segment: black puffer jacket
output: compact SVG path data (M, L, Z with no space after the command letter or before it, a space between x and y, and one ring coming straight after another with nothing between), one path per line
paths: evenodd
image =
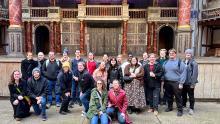
M63 70L61 71L60 72L57 77L58 82L60 85L60 92L63 93L71 92L72 77L72 73L69 71L66 73L63 72Z
M32 70L36 67L38 67L38 62L32 59L30 60L24 59L23 61L22 59L21 66L22 79L26 81L28 80L28 77L29 79L32 75Z
M108 84L112 83L112 81L116 79L120 81L121 84L123 84L123 78L122 69L118 66L113 66L115 67L111 66L110 67L108 71L108 77L107 75L108 83Z
M78 81L80 88L82 92L83 93L84 93L88 90L92 90L94 87L95 82L92 76L85 70L82 72L78 72L77 78L78 76Z
M154 66L154 68L153 73L154 73L156 77L150 77L150 65L148 64L147 63L144 67L144 85L148 87L155 88L160 88L161 86L161 78L163 74L163 72L162 68L159 63L155 63Z
M27 86L27 91L29 96L33 99L35 99L37 97L41 96L46 97L48 93L48 82L46 78L42 77L41 77L37 80L36 80L32 77L28 79Z

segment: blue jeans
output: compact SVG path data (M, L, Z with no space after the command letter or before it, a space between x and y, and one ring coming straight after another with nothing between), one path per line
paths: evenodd
M151 110L152 109L154 109L158 111L159 98L160 94L160 88L148 88L149 96L149 101Z
M108 124L108 117L106 113L104 113L99 117L98 115L94 115L91 120L90 123L91 124L98 124L98 120L100 119L101 124Z
M53 100L52 95L53 89L55 93L56 103L56 104L60 104L60 84L57 83L57 81L54 81L48 80L48 103L52 104L52 98Z
M121 124L125 124L125 118L122 116L120 111L118 109L117 111L115 107L108 107L106 111L106 112L108 115L112 115L117 114L118 122Z
M91 90L88 90L80 96L80 99L84 107L84 111L87 112L89 108L89 99L91 94Z
M80 101L79 97L80 93L79 84L78 86L75 80L73 80L72 83L72 89L71 87L72 95L72 100L73 102Z
M42 97L41 101L40 105L41 103L41 108L40 108L39 104L34 103L36 104L32 104L34 111L36 115L40 115L41 113L42 116L46 116L46 98L44 97Z

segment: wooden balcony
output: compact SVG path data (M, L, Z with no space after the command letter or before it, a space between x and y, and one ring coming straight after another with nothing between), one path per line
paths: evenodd
M9 16L8 9L2 8L0 8L0 20L9 20Z
M148 10L148 21L153 21L168 22L177 22L178 20L178 8L172 7L149 7Z
M129 15L130 19L146 19L147 17L147 9L129 9Z
M79 4L78 9L78 18L81 20L128 20L129 17L128 12L128 6L127 4L123 5L87 5Z
M59 21L60 19L60 8L58 7L30 7L28 8L23 8L22 11L22 17L23 21Z
M201 11L201 19L204 20L213 20L211 19L215 20L220 18L220 8L214 8L210 9L206 9Z

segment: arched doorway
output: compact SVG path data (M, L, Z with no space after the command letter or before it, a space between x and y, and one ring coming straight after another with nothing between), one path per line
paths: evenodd
M49 31L47 27L45 26L40 26L36 28L35 33L35 37L36 49L36 53L41 52L45 53L43 54L48 54L49 52L49 45L50 47L49 40Z
M165 49L164 48L168 50L172 48L173 48L174 44L174 33L173 29L169 26L165 26L161 28L159 32L159 42L158 46L159 50L161 49Z

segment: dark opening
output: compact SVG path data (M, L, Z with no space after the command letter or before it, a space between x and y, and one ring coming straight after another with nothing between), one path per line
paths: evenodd
M36 48L36 53L41 52L45 53L43 54L48 54L49 52L49 45L50 47L49 42L49 31L47 27L43 26L39 26L36 30L35 32Z
M166 26L162 28L159 33L159 51L160 49L164 49L164 48L168 50L172 48L173 48L174 42L173 44L174 40L174 33L172 28L168 26Z

